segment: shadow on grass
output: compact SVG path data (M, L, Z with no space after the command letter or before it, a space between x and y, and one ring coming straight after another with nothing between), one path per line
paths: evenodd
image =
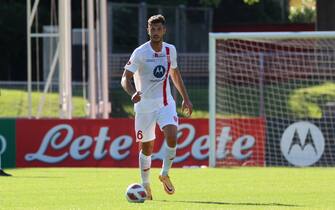
M247 202L243 203L244 202L238 203L225 202L209 201L182 201L164 200L154 200L152 201L163 202L180 203L185 203L202 204L209 204L226 205L234 205L239 206L237 205L254 206L273 206L290 207L301 207L303 206L290 204L272 203L251 203Z
M65 177L50 176L16 176L14 175L9 178L17 178L21 179L19 178L30 179L60 179Z

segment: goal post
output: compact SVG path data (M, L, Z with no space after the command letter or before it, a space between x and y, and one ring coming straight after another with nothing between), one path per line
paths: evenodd
M211 33L209 35L209 137L210 141L209 152L209 166L211 167L215 167L216 160L215 156L216 140L216 129L215 123L216 115L216 99L215 101L216 89L215 84L216 70L215 66L216 58L215 60L216 51L215 40L216 42L215 34Z
M331 132L335 116L335 32L259 32L237 33L209 33L209 158L209 166L213 167L242 165L259 166L325 166L335 165L335 149L331 146L332 136Z

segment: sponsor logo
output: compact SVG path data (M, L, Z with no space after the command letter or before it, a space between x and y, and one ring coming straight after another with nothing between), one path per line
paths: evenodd
M217 137L216 159L221 161L225 165L242 165L246 164L251 165L264 165L264 160L262 155L264 152L262 146L256 144L256 138L251 135L242 135L235 139L234 140L230 132L232 128L231 126L224 126L222 128L220 136ZM175 163L183 162L191 156L194 159L198 161L207 160L209 156L209 136L207 135L199 136L197 139L195 136L196 131L193 125L188 123L184 123L179 125L178 134L178 143L177 145L178 151L188 147L192 147L189 151L184 153L180 153L175 157L174 162ZM165 148L161 147L159 152L153 155L153 160L158 159L163 160L164 156L164 149ZM187 134L185 139L181 139L179 138L185 134ZM258 141L262 143L263 139L259 138Z
M84 160L92 155L95 160L104 159L109 151L109 155L116 160L122 160L127 158L130 154L130 148L133 142L133 137L125 135L119 136L110 144L110 148L107 150L104 145L111 139L107 136L109 128L107 127L101 127L97 137L86 135L81 135L74 139L73 140L74 132L72 126L65 124L60 124L50 129L43 139L38 150L34 153L29 153L25 155L25 160L30 162L36 160L47 163L59 163L70 157L71 158L77 160ZM185 140L177 147L182 148L191 146L192 150L191 152L187 152L179 157L177 157L175 162L182 162L190 156L198 160L202 160L208 158L208 151L209 148L208 135L202 136L195 140L195 128L190 124L182 124L180 127L178 136L181 137L184 132L188 133ZM164 145L163 143L159 151L160 152L154 154L155 159L163 160L164 156ZM51 155L52 151L56 151L61 149L63 152L56 155L55 154ZM61 133L65 133L67 134L61 138ZM93 151L91 153L91 147L94 147ZM203 150L206 150L207 152L203 154ZM94 145L94 141L96 141L95 146ZM49 150L49 154L47 154Z
M232 137L230 134L231 127L223 127L220 135L217 139L218 146L216 153L216 155L217 159L221 160L226 158L230 154L237 160L246 160L250 158L253 154L252 148L254 147L256 142L254 137L250 135L244 135L237 138L233 143L230 149L227 147L228 143L232 141Z
M7 145L6 140L1 134L0 136L0 156L5 152Z
M76 137L78 138L73 139L74 133L74 129L69 125L65 124L61 124L52 128L44 137L38 151L34 153L30 153L25 155L25 160L28 161L38 160L42 162L49 163L58 163L63 161L69 157L76 160L83 160L88 158L92 153L95 160L99 160L104 159L108 152L112 158L116 160L120 160L124 159L129 155L130 151L123 152L131 147L133 140L131 136L125 135L119 136L113 140L108 151L105 148L105 143L111 140L107 135L109 128L107 127L102 127L100 128L98 136L94 137L87 135L83 135ZM53 150L60 150L65 148L69 150L58 155L46 155L49 147ZM90 148L95 145L93 153L90 151ZM61 133L66 133L64 138L61 137Z
M165 57L165 54L159 53L154 53L153 56L154 57L156 58L161 57Z
M162 78L164 75L166 70L164 66L160 65L159 65L155 67L153 71L153 73L156 78Z
M289 126L284 132L282 136L280 145L282 153L288 162L296 166L308 166L312 165L318 161L321 157L324 151L325 145L325 140L321 131L318 127L313 124L309 122L301 121L303 122L297 122Z
M133 132L133 128L128 128L134 121L128 120L118 121L117 119L106 122L97 121L100 123L82 120L74 120L70 123L66 123L57 121L46 126L42 129L37 129L36 125L42 122L36 121L21 120L19 124L19 131L30 127L36 129L28 135L18 135L18 140L17 165L21 167L32 166L47 166L44 164L50 164L58 166L102 166L134 167L138 166L138 146L135 144L136 134L127 135ZM260 166L264 164L264 141L263 120L255 119L250 121L238 120L242 127L236 126L235 120L229 121L224 121L226 125L222 127L221 135L217 136L217 143L216 152L217 158L222 164L237 165L241 165L246 163ZM177 145L178 149L174 162L176 167L187 165L203 165L208 163L209 151L208 120L187 120L183 119L179 126L177 135L178 143ZM165 145L164 136L161 132L157 132L157 141L156 139L157 150L155 149L152 160L163 160L165 151ZM242 129L244 123L249 124L254 121L248 129ZM35 140L26 146L26 138ZM157 166L161 165L161 161L154 161L153 166ZM91 128L87 129L82 122L88 122L84 124Z
M25 161L32 161L36 160L47 163L58 163L63 161L69 157L76 160L82 160L87 159L91 154L95 160L104 159L109 151L109 154L113 159L120 160L126 159L130 154L129 148L132 146L133 140L131 136L124 135L116 137L112 142L109 149L105 149L105 144L111 140L108 136L109 127L100 127L98 136L81 135L73 139L74 133L72 126L65 124L60 124L50 129L43 139L38 150L34 153L29 153L25 155ZM182 142L177 145L179 149L190 147L191 151L183 153L176 157L175 162L182 162L191 156L197 160L203 160L208 158L209 140L208 135L199 136L198 138L195 138L195 129L192 124L184 123L179 126L178 137L179 138L183 137ZM230 153L238 160L245 160L250 158L253 152L252 149L255 144L255 138L249 135L245 135L238 138L234 143L231 150L227 148L227 143L233 139L229 134L231 127L223 127L221 134L218 138L217 157L219 159L223 159ZM163 160L164 156L164 144L162 144L160 150L154 154L154 159L158 159ZM62 150L66 148L66 152L57 154L49 155L47 151L53 151ZM66 133L66 136L61 137L61 133ZM93 153L91 150L93 146Z
M151 79L150 82L160 82L164 81L164 77L163 79ZM155 83L154 85L156 85Z
M149 62L155 62L155 59L147 59L144 61Z

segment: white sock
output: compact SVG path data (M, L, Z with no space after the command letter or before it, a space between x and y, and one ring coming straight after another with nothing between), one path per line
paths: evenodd
M173 161L176 155L176 147L172 148L167 145L165 145L165 155L164 157L162 169L160 174L164 176L168 176L169 169L171 168Z
M139 165L141 173L142 184L145 185L149 184L149 177L151 165L151 156L147 156L142 153L142 149L139 154Z

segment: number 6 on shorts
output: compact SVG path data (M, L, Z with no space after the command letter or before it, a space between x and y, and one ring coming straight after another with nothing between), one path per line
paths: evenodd
M137 134L136 135L137 139L140 140L143 138L142 130L138 130Z

